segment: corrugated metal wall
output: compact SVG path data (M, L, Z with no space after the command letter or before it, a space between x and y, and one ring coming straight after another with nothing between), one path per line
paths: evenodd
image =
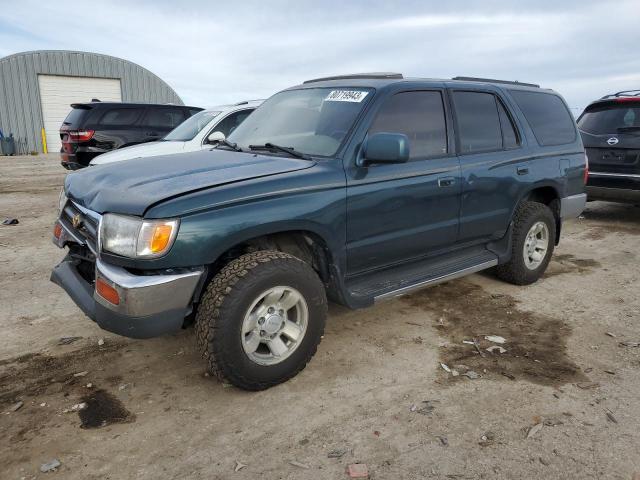
M166 103L183 104L182 100L171 87L154 74L134 63L106 55L84 52L58 51L35 51L16 54L0 59L0 128L6 137L12 132L17 141L26 141L28 151L42 152L41 130L43 126L42 111L37 74L109 78L121 79L122 97L123 102Z

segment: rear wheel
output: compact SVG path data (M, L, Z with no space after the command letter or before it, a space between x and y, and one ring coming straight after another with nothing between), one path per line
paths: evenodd
M301 371L315 353L323 333L327 311L327 303L323 284L314 270L306 263L291 255L276 251L262 251L244 255L226 265L206 288L196 314L196 332L198 344L208 364L208 371L221 379L246 390L262 390L287 380Z
M543 275L547 267L554 249L556 233L556 225L555 218L550 208L540 203L527 201L521 203L516 211L512 233L512 243L511 256L509 262L498 266L495 271L498 277L508 282L519 285L527 285L535 282Z

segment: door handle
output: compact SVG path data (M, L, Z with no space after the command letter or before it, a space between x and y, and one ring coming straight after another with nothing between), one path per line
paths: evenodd
M517 174L520 175L525 175L529 173L529 168L527 167L518 167L517 170Z
M453 177L443 177L438 179L438 186L441 187L447 187L452 186L455 182L455 178Z

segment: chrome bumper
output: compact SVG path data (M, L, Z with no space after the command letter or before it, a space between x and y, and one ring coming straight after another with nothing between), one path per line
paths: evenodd
M51 281L63 288L80 309L103 329L121 335L134 338L148 338L178 331L184 324L184 320L192 311L194 298L201 286L200 282L205 278L203 267L179 273L166 273L154 275L134 275L124 269L98 261L95 270L95 277L101 279L116 290L119 296L118 305L113 304L100 296L96 291L94 281L88 281L81 273L79 267L82 261L70 254L52 270Z
M571 218L575 218L579 216L583 211L586 205L587 195L586 193L583 193L562 198L560 206L560 216L563 220Z
M137 317L154 315L165 311L172 310L186 309L190 304L197 286L204 271L203 267L183 273L148 275L133 275L123 268L107 264L97 259L96 264L96 280L101 279L117 291L120 301L118 305L114 305L94 291L93 296L96 302L108 309L123 315Z

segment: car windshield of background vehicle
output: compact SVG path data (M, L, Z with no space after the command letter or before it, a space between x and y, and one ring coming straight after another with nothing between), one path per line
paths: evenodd
M244 150L249 150L249 146L263 145L269 143L293 149L304 154L329 157L336 153L364 106L373 95L371 88L315 88L283 91L273 96L264 103L230 134L228 141L236 143Z
M211 120L221 113L218 111L202 111L187 119L166 135L163 140L168 141L190 141L201 131L208 125Z
M588 109L581 117L578 123L579 128L585 132L598 135L603 134L615 134L627 131L631 133L640 133L640 101L637 106L633 107L626 105L619 105L603 107L597 107L593 109Z

